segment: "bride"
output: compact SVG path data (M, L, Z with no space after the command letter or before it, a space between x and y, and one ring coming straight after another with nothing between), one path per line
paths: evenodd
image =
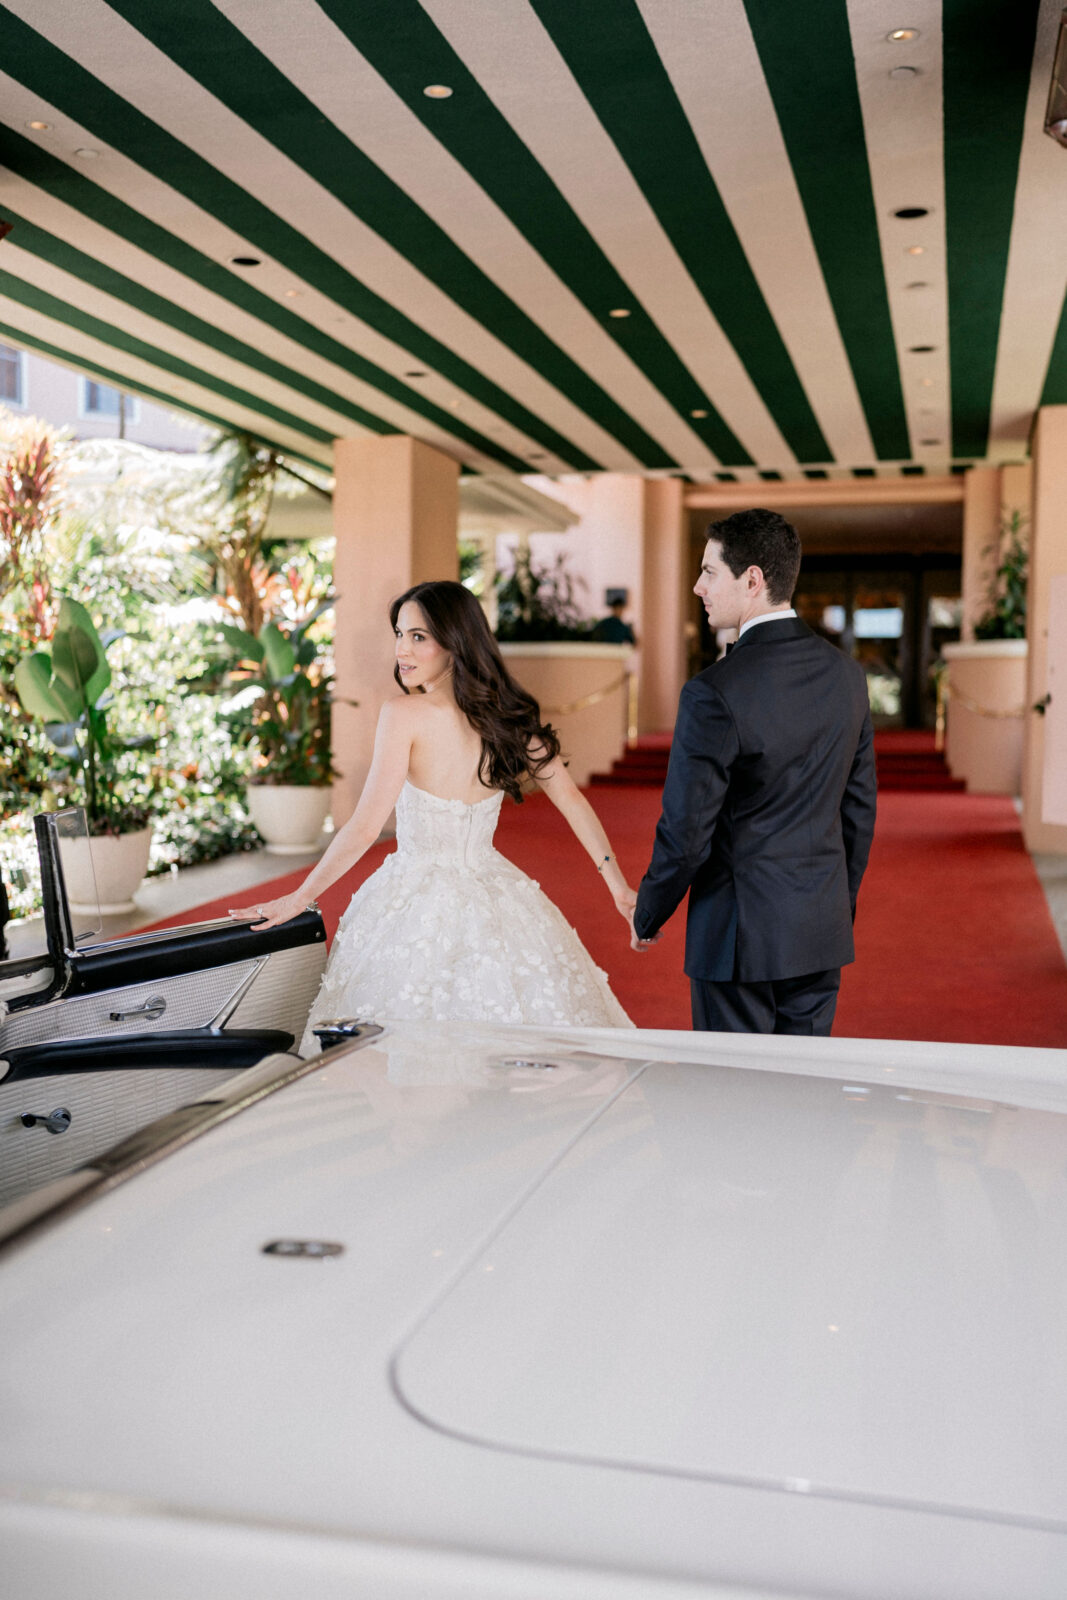
M405 695L381 706L372 762L358 805L297 891L251 908L261 929L284 923L357 863L396 808L397 848L354 895L339 924L327 968L300 1047L302 1055L315 1052L312 1024L341 1015L386 1020L479 1021L546 1025L633 1026L574 931L536 884L492 847L503 795L521 802L523 780L532 779L557 807L596 866L619 913L628 922L637 897L623 876L601 824L562 763L558 735L540 719L538 703L510 677L478 601L457 581L419 583L394 601L389 612L396 640L394 676Z

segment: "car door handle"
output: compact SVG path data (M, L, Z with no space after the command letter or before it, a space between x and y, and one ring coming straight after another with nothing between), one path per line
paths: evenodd
M68 1130L72 1121L72 1115L68 1108L58 1107L50 1114L37 1114L26 1112L22 1113L19 1119L24 1127L29 1128L37 1126L43 1127L53 1134L60 1134Z
M143 1018L149 1020L155 1020L162 1016L166 1009L166 999L160 996L148 998L141 1007L125 1011L114 1011L109 1014L111 1022L121 1022L135 1018Z

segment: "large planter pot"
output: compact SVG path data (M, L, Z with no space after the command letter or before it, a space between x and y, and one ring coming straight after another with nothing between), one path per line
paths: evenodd
M70 907L75 913L93 915L97 910L105 916L136 910L133 896L145 877L152 840L152 829L147 827L131 833L74 839L64 842L62 864Z
M267 852L277 854L306 854L318 848L324 822L330 810L332 790L330 786L266 785L248 785L246 792L247 804L257 830L264 840Z
M1014 795L1020 794L1027 680L1027 642L1023 640L962 641L945 645L941 652L948 665L948 692L946 710L946 758L952 774L966 782L968 792Z
M608 772L626 748L629 705L630 674L634 653L630 646L586 641L507 642L499 645L509 670L521 685L538 700L543 717L557 729L572 778L580 786L587 783L593 773Z

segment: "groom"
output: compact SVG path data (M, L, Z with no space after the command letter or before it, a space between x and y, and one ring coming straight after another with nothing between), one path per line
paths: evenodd
M775 512L749 509L711 525L697 585L712 629L739 628L740 634L725 656L685 685L682 691L651 863L639 890L633 921L635 949L650 943L689 890L684 972L690 979L694 1029L792 1034L830 1035L843 964L854 959L852 923L874 829L876 784L866 680L860 666L801 622L791 606L802 551L796 530Z

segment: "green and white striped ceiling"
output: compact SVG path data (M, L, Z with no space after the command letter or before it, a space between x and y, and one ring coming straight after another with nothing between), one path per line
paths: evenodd
M1041 132L1062 0L150 0L8 0L0 9L0 214L14 225L0 249L0 340L42 351L112 384L257 434L287 451L328 465L335 435L410 432L479 471L613 471L747 477L941 471L970 461L1020 458L1038 404L1067 401L1067 153Z

